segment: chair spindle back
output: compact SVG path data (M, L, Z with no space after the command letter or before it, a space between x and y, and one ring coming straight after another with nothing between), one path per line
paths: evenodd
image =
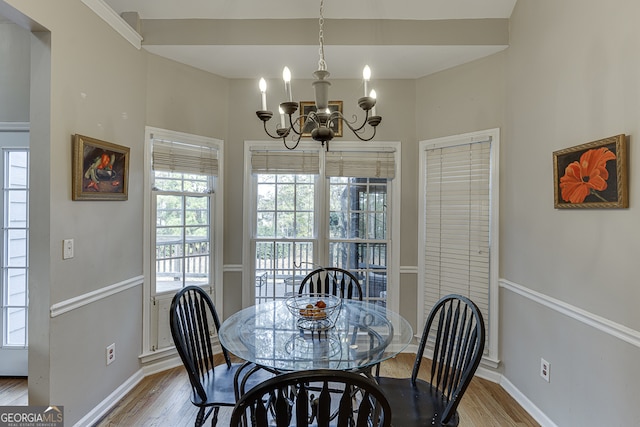
M433 344L433 355L430 376L431 385L441 391L447 400L447 404L442 417L443 423L447 423L455 413L461 397L468 386L481 360L485 343L485 327L483 318L479 309L472 301L465 297L458 295L449 295L440 299L432 309L427 320L412 373L411 379L414 384L419 372L421 362L427 341Z

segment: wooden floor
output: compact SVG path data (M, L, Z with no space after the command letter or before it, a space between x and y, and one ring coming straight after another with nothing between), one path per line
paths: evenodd
M0 377L0 406L23 406L28 404L28 387L26 378Z
M192 426L198 409L190 403L189 396L191 390L186 374L182 366L146 377L129 393L100 421L94 427L124 426L129 427L174 426ZM538 423L516 403L506 391L496 384L480 378L473 379L459 406L460 427L539 427ZM9 405L27 405L27 380L0 378L0 406ZM396 358L383 362L380 375L398 377L409 377L415 355L409 354L400 354ZM221 409L218 426L224 427L228 425L231 409Z
M93 427L128 426L143 427L160 426L192 426L198 410L190 403L189 396L191 390L184 368L180 367L147 377L111 410L112 411ZM520 407L508 393L498 385L480 378L474 378L463 398L459 407L460 427L540 427L530 415ZM381 376L409 377L415 356L411 354L400 354L396 358L383 362L381 369ZM228 426L231 409L222 408L217 426Z

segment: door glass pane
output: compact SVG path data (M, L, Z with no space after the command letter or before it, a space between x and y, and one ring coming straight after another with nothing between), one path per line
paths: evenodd
M7 303L10 306L26 306L27 302L27 280L26 269L8 269L6 275L7 293L6 291Z
M7 222L10 227L26 227L27 215L27 191L23 190L14 190L7 192L6 208L7 212Z
M387 282L387 234L388 225L387 208L387 179L364 178L332 177L329 181L330 208L329 217L329 264L355 272L360 281L365 299L380 304L386 304Z
M6 266L9 267L26 267L27 253L27 231L24 229L11 229L6 232L7 239Z
M10 346L25 346L27 342L27 332L26 327L27 323L26 320L27 310L24 306L19 308L7 308L6 313L7 313L6 320L6 338L5 345Z

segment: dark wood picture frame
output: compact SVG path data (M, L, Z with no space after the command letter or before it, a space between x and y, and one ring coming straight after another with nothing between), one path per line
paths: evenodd
M305 116L316 110L315 101L300 101L300 129L302 129L302 137L311 137L311 129L305 129ZM334 132L335 137L343 137L343 125L342 120L336 120L331 123L331 128ZM329 110L332 112L336 111L342 114L343 110L343 101L329 101L328 106Z
M75 134L73 138L73 166L72 189L72 200L128 200L129 161L130 148L86 136Z
M628 208L628 202L627 137L624 133L573 147L553 152L554 174L554 207L559 209L566 208Z

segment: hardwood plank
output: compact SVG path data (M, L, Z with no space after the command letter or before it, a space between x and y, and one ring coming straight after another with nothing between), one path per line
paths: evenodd
M109 413L94 427L111 427L124 426L157 427L170 425L179 426L193 425L198 409L190 403L191 388L183 367L178 367L144 378L132 391L113 407ZM474 378L459 406L460 427L539 427L538 423L503 389L499 385L480 378ZM16 405L27 405L27 380L23 378L0 378L0 406ZM400 377L410 376L415 354L404 353L383 363L381 367L381 374L385 376ZM231 412L231 408L223 408L220 412L218 426L228 426ZM430 362L425 360L421 377L424 377Z
M28 403L28 387L27 379L22 377L0 377L0 406L26 406Z
M137 426L135 427L186 426L193 425L198 409L190 403L191 388L184 367L178 367L145 378L102 419L93 427ZM503 389L498 384L476 377L472 381L459 406L460 427L539 427L538 423ZM383 362L381 366L381 376L409 377L416 354L403 353L392 359ZM218 426L229 426L231 408L221 408L219 416ZM429 362L426 358L421 375L428 366Z

